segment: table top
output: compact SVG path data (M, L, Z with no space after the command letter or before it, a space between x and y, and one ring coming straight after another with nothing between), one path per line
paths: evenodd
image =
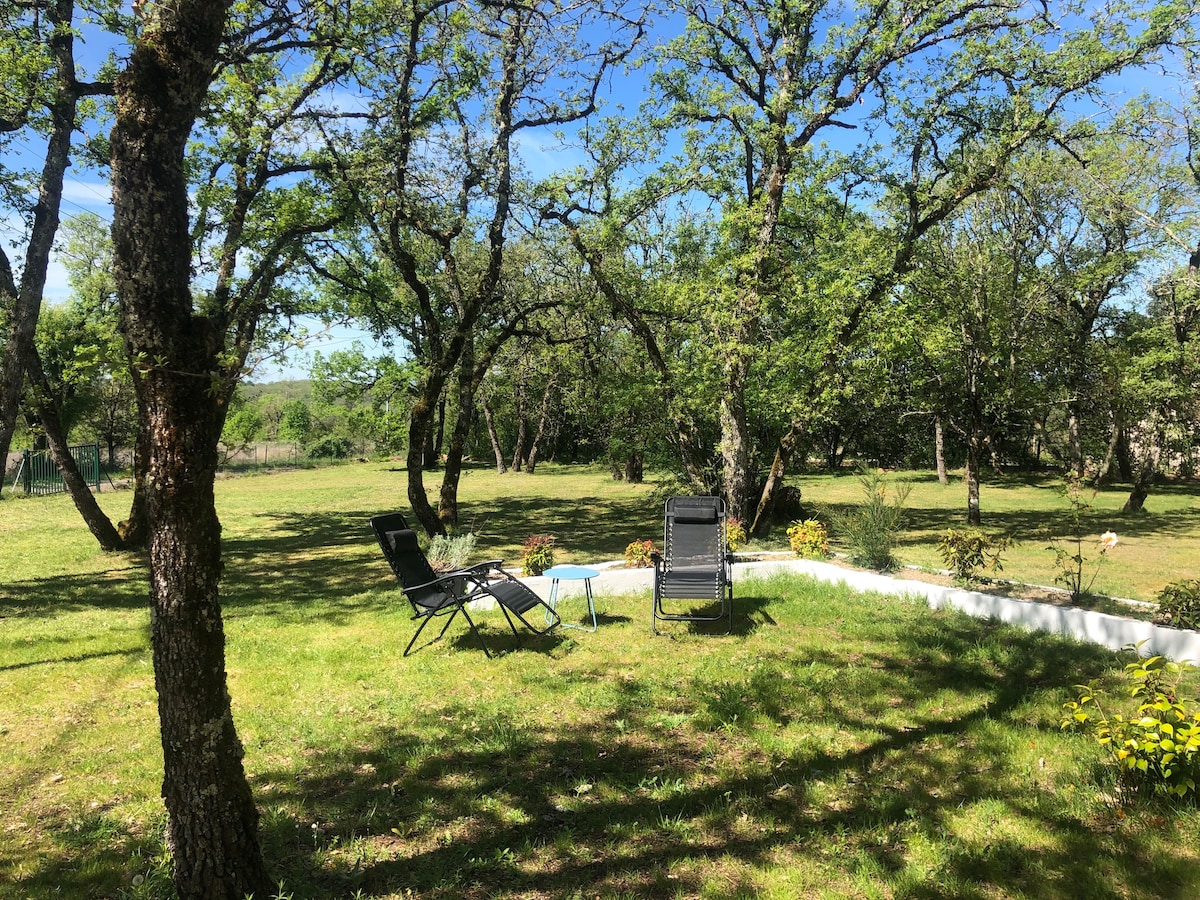
M543 575L553 578L563 580L582 580L597 577L599 574L598 570L589 568L571 565L557 565L543 571Z

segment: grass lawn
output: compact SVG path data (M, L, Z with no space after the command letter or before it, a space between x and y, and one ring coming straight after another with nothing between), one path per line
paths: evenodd
M400 654L414 626L366 527L369 516L404 504L404 473L372 463L222 480L217 487L226 549L225 602L230 686L270 868L289 897L469 898L848 897L1194 897L1200 894L1200 814L1191 807L1120 806L1094 740L1058 729L1060 709L1076 682L1115 676L1121 661L1105 650L796 578L738 582L734 636L711 636L678 626L670 638L650 635L648 596L597 596L598 632L560 632L488 662L457 623L442 641L404 660ZM65 497L0 502L0 898L169 897L162 841L161 768L142 561L100 554ZM518 559L518 546L532 532L555 534L561 563L614 559L634 539L661 536L661 512L652 488L613 482L600 470L545 466L534 476L469 472L463 483L463 521L480 535L478 556ZM1114 525L1106 516L1124 496L1097 497L1096 531L1114 528L1124 541L1101 572L1116 592L1147 596L1194 564L1200 520L1196 489L1152 495L1150 515ZM984 515L1011 532L1053 528L1064 503L1041 484L985 485ZM922 481L909 498L912 525L899 551L904 561L931 564L929 538L958 520L963 492ZM853 478L804 478L805 500L835 505L858 498ZM1039 540L1011 551L1005 573L1020 578L1045 549ZM514 647L498 612L482 614L484 636L496 650ZM101 498L113 518L125 515L129 494Z

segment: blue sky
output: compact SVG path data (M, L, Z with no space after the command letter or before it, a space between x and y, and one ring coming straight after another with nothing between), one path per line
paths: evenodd
M106 221L112 220L108 185L97 173L75 170L68 174L63 200L62 213L64 221L84 212L94 213ZM524 163L533 174L543 174L559 167L581 161L581 156L564 149L553 135L532 133L523 137L521 151ZM330 330L326 339L313 341L310 346L326 354L335 350L348 348L356 341L364 345L368 353L383 351L366 332L358 329L338 327ZM1162 79L1153 73L1129 73L1111 86L1113 101L1126 99L1148 89L1165 92ZM291 353L288 364L264 363L252 376L257 382L282 377L305 377L304 367L308 354L306 350ZM618 82L610 96L610 106L620 99L629 114L639 101L644 76L639 73ZM40 148L29 143L29 138L19 134L8 146L9 165L40 166ZM9 218L0 218L0 237L15 264L19 264L23 248L20 225ZM61 262L56 259L50 269L45 295L48 302L61 302L69 296L70 291ZM111 45L94 38L82 48L81 63L84 69ZM308 323L311 331L319 331L319 323ZM15 249L11 244L15 239L20 243ZM353 103L353 97L346 97L346 103Z

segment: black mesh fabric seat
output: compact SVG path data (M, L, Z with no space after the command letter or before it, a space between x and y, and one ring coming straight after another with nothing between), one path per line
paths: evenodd
M662 554L651 554L655 567L652 628L656 634L658 621L716 622L728 620L727 633L732 631L733 589L730 560L726 547L726 512L723 498L708 496L679 496L668 499L665 506L664 547Z
M463 569L440 574L433 570L419 545L417 537L399 512L372 517L370 524L385 558L400 584L414 611L414 618L422 621L402 654L407 657L425 626L436 616L446 616L446 620L435 641L442 637L455 617L461 613L487 656L492 657L468 611L467 604L474 600L490 597L499 605L514 636L520 639L513 616L534 633L547 633L559 624L558 616L538 595L502 569L502 560L496 559ZM540 629L531 624L525 615L538 606L544 607L548 627Z

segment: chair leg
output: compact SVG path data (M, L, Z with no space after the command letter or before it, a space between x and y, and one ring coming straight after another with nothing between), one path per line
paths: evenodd
M437 636L425 644L422 648L436 642L442 638L457 615L461 612L468 623L470 630L475 636L482 650L489 659L492 657L477 628L464 607L460 606L454 609L447 618ZM421 623L404 650L403 657L408 656L422 631L433 617L433 615L421 617Z
M454 611L456 615L460 610L468 623L471 631L475 634L477 640L486 657L491 660L492 656L485 643L481 635L478 631L466 608L465 603Z
M432 617L430 616L421 616L421 623L411 638L403 653L403 657L407 657L411 651L413 646L417 639ZM449 619L441 631L435 641L439 639L445 631L449 624Z

